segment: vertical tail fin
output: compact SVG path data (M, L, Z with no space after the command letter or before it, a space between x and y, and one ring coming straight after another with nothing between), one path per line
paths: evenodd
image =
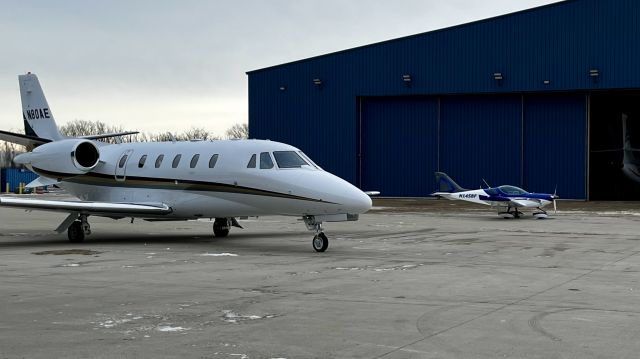
M36 74L28 73L24 75L19 75L19 83L22 106L24 124L25 128L25 134L31 136L47 139L54 141L59 140L63 138L58 129Z
M454 181L444 172L435 172L435 177L438 188L438 192L448 192L453 193L457 192L466 191L467 190L460 186Z

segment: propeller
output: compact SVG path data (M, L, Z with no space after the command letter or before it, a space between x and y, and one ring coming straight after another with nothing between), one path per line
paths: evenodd
M553 195L552 195L554 210L554 214L557 214L557 210L556 199L560 197L556 195L557 191L557 184L556 184Z

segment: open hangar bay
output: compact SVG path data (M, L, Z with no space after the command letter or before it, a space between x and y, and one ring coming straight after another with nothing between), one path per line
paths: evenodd
M444 171L466 188L479 188L485 178L491 185L512 184L534 192L553 193L556 187L560 198L598 200L640 200L640 176L625 176L622 168L637 168L636 151L626 156L623 149L628 138L631 148L640 148L640 66L640 2L633 0L568 0L549 5L458 26L350 49L248 72L250 137L271 139L296 145L323 167L365 190L378 190L388 197L424 197L435 190L434 171ZM626 136L622 124L622 117L627 117Z
M246 229L233 231L226 239L213 239L210 222L146 223L94 218L92 238L82 244L71 244L51 231L65 215L0 208L1 227L0 244L0 358L135 358L158 357L229 358L637 358L640 316L639 301L640 242L637 235L640 214L633 203L561 202L561 212L547 220L503 220L485 209L443 200L376 200L376 208L356 222L327 225L333 243L326 253L313 252L303 223L292 217L266 217L242 222Z

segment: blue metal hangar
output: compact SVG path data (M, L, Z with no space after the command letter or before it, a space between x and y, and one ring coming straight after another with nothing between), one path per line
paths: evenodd
M250 137L286 142L302 149L324 168L366 190L379 190L384 197L423 197L435 190L434 171L445 171L463 187L479 189L484 178L490 185L513 184L531 191L552 193L556 187L560 198L602 200L640 199L640 184L622 170L636 154L625 152L625 148L640 148L640 0L568 0L507 15L355 48L248 72Z

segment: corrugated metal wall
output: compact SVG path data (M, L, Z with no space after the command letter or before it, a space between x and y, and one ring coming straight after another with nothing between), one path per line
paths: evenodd
M324 168L354 183L358 182L358 98L393 96L439 96L461 94L527 95L531 93L552 94L560 92L581 94L608 89L640 88L640 0L570 0L491 19L348 50L260 70L249 72L249 135L254 138L267 138L293 144L310 154ZM542 186L533 173L543 165L526 166L537 158L528 152L525 161L509 161L512 167L503 181L509 181L520 173L523 185ZM560 143L552 144L553 137L542 137L540 147L555 146L560 152L573 150L585 131L582 125ZM576 117L562 119L567 124L546 124L571 127L584 120L583 114L572 111ZM578 190L586 180L572 176L572 182L565 185ZM475 175L474 164L470 163L468 172L460 174L470 178ZM406 74L411 76L410 87L401 78ZM493 73L502 73L502 81L495 80ZM591 69L598 70L598 77L589 76ZM455 158L451 158L443 164L454 166ZM501 139L490 137L489 142L498 143ZM314 86L313 79L319 79L323 84ZM513 106L510 99L504 106ZM505 152L501 158L511 158ZM532 127L531 136L537 131ZM483 106L476 103L468 106ZM485 153L498 153L494 150Z
M5 192L7 189L7 183L9 186L9 191L12 192L16 191L18 187L21 183L25 185L36 179L38 175L28 170L15 168L4 168L0 170L0 192Z

